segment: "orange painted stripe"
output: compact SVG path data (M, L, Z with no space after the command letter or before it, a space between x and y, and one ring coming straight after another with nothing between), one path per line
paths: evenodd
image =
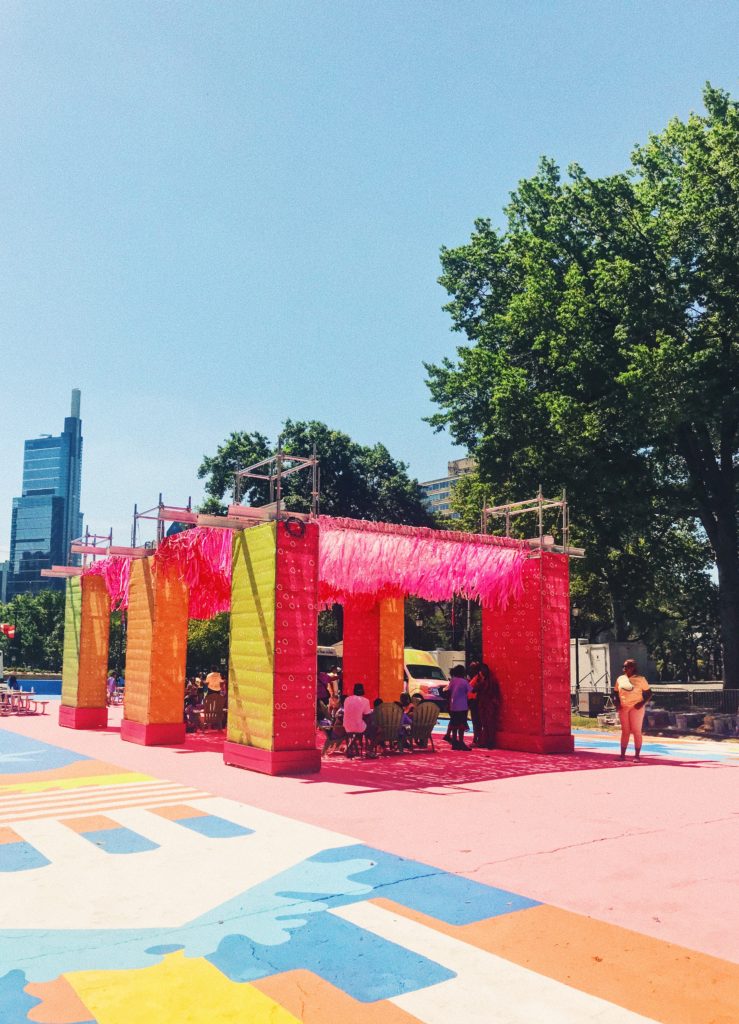
M177 804L170 806L149 808L151 812L169 820L179 820L207 816L207 812L199 810L184 804Z
M604 922L554 907L543 905L464 926L453 926L406 908L389 900L379 898L371 901L379 906L570 986L650 1018L670 1024L736 1024L739 986L739 965Z
M53 781L70 778L121 774L121 768L101 761L93 760L80 760L59 768L20 774L0 774L0 786L7 787L8 791L12 790L14 784L19 785L23 783Z
M81 834L88 832L115 829L121 827L118 823L103 815L94 815L67 819L61 819L61 823L69 828L76 833Z
M22 837L17 834L12 828L8 827L0 826L0 845L21 842L23 841Z
M92 1016L66 978L62 975L52 981L46 982L32 982L25 986L25 993L42 1000L28 1012L28 1020L42 1024L77 1024L81 1021L89 1021Z
M257 989L284 1008L304 1024L418 1024L418 1018L402 1010L384 999L373 1003L363 1003L355 1000L344 992L307 970L299 969L249 982Z

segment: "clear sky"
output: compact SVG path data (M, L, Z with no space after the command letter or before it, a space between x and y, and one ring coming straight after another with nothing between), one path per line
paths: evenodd
M704 80L738 93L739 4L734 0L580 0L297 2L44 2L5 0L0 7L0 459L0 557L7 557L12 495L20 493L23 438L60 431L73 387L81 388L84 439L82 509L92 530L114 527L117 542L127 543L132 505L154 505L160 490L172 505L202 494L196 467L234 429L258 430L275 438L284 419L321 419L363 443L383 442L420 480L444 475L447 459L462 454L422 421L432 412L422 365L456 351L438 278L440 246L464 243L478 215L498 219L509 192L544 153L601 174L624 168L632 145L700 105Z

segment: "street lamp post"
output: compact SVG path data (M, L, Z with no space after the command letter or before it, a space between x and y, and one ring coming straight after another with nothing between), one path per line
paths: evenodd
M576 603L572 606L572 614L574 626L575 640L575 667L576 671L575 692L576 699L575 703L578 713L580 708L580 702L579 698L580 694L579 656L579 636L578 621L580 609Z

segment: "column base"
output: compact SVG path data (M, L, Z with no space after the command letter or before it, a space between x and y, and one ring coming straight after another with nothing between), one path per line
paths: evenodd
M537 735L514 733L498 731L496 735L496 746L500 749L505 749L524 752L539 753L574 753L574 738L571 734L551 735Z
M312 749L292 751L271 751L253 747L227 740L224 744L224 763L273 776L314 773L320 771L321 763L320 751L316 748Z
M184 722L178 723L139 723L131 720L123 719L121 723L121 739L130 742L146 745L180 745L185 741L186 730Z
M60 705L59 712L59 726L74 729L106 729L108 722L108 712L107 707L76 707Z

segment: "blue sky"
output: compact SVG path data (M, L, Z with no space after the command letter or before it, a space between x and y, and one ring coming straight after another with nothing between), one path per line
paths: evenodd
M274 438L284 418L323 420L363 443L382 442L422 480L444 474L447 459L462 454L421 420L432 412L421 364L456 351L438 279L440 246L464 243L477 216L497 218L517 180L533 173L541 153L600 174L624 168L632 145L700 104L705 79L736 93L739 4L718 0L680 4L658 0L432 2L374 0L370 2L52 3L5 1L0 9L0 339L3 377L0 404L0 558L8 551L11 498L20 489L23 438L60 430L72 387L81 387L85 446L82 506L91 529L114 528L118 543L127 542L133 503L153 505L160 490L172 505L202 494L196 467L232 429L259 430Z

